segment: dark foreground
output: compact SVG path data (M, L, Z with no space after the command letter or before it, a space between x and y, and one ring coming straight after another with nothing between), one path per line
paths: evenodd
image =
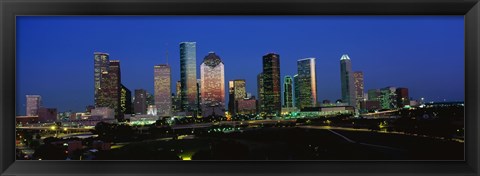
M194 136L190 135L181 136L177 139L165 138L147 141L131 143L124 146L107 151L101 151L97 153L94 159L99 160L213 160L464 160L464 143L452 141L405 135L362 131L355 131L332 129L313 129L297 127L288 127L286 128L267 128L248 130L242 132L220 133L208 133Z

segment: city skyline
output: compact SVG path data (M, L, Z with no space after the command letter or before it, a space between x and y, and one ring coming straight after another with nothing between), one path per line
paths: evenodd
M410 83L405 83L405 78L414 79L408 76L403 77L395 76L395 73L386 74L388 80L378 79L378 75L372 74L382 70L388 73L388 69L376 68L378 65L371 67L366 67L365 63L371 63L365 55L359 54L355 51L357 48L350 49L344 49L345 51L341 53L337 52L323 51L327 53L333 53L339 56L332 58L328 57L316 56L322 53L321 51L311 52L300 52L297 54L290 52L272 51L280 55L282 65L280 65L281 70L280 74L280 78L282 78L286 75L294 75L296 71L291 71L297 67L289 68L291 61L295 61L305 56L309 57L310 56L318 58L316 66L316 70L322 73L317 73L318 101L322 101L324 99L328 99L334 101L341 98L339 89L340 83L338 72L339 72L338 63L340 56L348 53L352 60L352 66L354 71L360 71L364 72L365 78L365 91L372 89L380 89L388 86L403 87L408 87L410 90L410 96L418 99L420 96L424 97L428 100L437 101L441 101L442 99L455 100L464 100L463 94L464 80L463 74L458 78L459 73L463 73L463 59L458 60L458 59L443 59L442 61L449 61L449 65L444 65L437 63L429 63L433 66L445 68L449 68L455 66L455 70L432 68L425 68L426 72L422 72L422 70L414 70L415 63L406 64L407 66L411 66L412 70L408 69L404 64L402 68L406 71L403 75L409 75L408 71L419 71L418 75L420 75L426 79L430 79L439 74L452 73L447 75L451 77L447 77L443 76L442 78L452 78L448 81L456 81L463 84L457 84L456 91L452 91L452 89L443 90L445 87L434 86L439 83L437 83L425 88L427 90L422 92L422 88L416 88L416 86ZM221 56L225 63L225 81L237 79L246 79L247 92L257 95L256 88L256 80L257 76L261 71L262 60L262 56L271 51L264 51L264 53L254 57L246 59L249 65L248 66L255 69L248 72L252 73L236 73L238 70L237 66L242 67L241 62L230 62L236 60L230 57L232 53L228 52L222 52L222 47L217 49L207 43L203 43L196 40L184 40L187 41L196 41L199 47L206 47L195 54L198 56L206 55L205 50L220 51L216 52ZM41 70L41 68L33 69L34 71L28 70L29 65L22 65L27 57L22 51L22 47L19 47L19 69L18 67L19 80L16 81L20 91L17 92L17 114L21 114L22 103L18 104L18 102L22 102L22 98L18 98L26 95L27 94L36 94L41 95L47 107L55 107L62 103L52 103L50 102L61 101L63 100L51 100L56 98L47 92L50 90L43 88L32 90L24 87L37 81L29 79L25 76L37 70ZM105 49L94 50L109 53L111 60L120 60L122 63L122 84L130 90L139 89L146 89L148 93L153 93L153 75L149 82L146 78L144 83L136 83L130 78L136 74L134 73L145 74L140 72L147 72L138 65L143 65L150 64L149 62L143 63L135 63L123 58L128 56L122 56L122 52L115 52L115 49L111 50L107 49L110 47L105 47ZM93 83L90 74L93 72L91 56L90 57L81 59L89 60L90 64L84 66L91 71L88 71L84 73L77 73L72 70L72 72L65 75L72 75L72 80L65 80L65 83L74 82L79 79L82 80L75 85L82 85L82 88L73 86L74 88L81 91L75 93L78 93L87 97L78 102L84 105L64 105L64 107L58 107L60 111L65 111L70 109L74 111L82 110L88 105L93 105L93 90L90 85ZM174 55L170 58L172 73L172 83L179 80L180 72L180 68L178 65L180 59ZM155 64L166 62L161 56L160 51L164 48L159 40L159 42L157 46L158 54L156 54ZM422 96L422 94L428 94L432 88L440 90L438 91L443 92L442 97L426 96ZM19 46L24 46L26 41L30 41L20 37L25 34L21 32L19 34ZM178 45L169 46L168 50L178 54ZM336 62L336 68L330 67L330 62ZM196 62L194 67L199 68L199 62ZM39 75L44 75L50 72L40 72ZM64 92L71 92L76 90L68 89ZM451 65L452 60L454 60L457 65ZM75 100L75 96L80 96L75 94L70 101ZM442 21L437 18L435 18L431 21ZM461 52L455 51L461 54L461 58L463 58L463 51ZM131 71L132 67L137 69L133 72ZM143 62L141 58L135 60L138 61ZM90 81L84 83L83 79ZM21 19L19 25L22 26L22 21ZM458 41L464 41L461 37ZM394 54L392 57L398 60ZM460 62L461 67L459 68L458 62ZM334 91L330 90L335 88L338 89ZM238 76L227 76L230 74ZM87 54L90 54L95 51L91 51ZM327 81L331 78L334 81ZM201 58L196 57L196 61ZM411 60L406 59L406 63ZM152 85L150 86L140 86L142 85ZM376 51L368 50L373 53ZM87 90L83 90L84 86ZM462 47L463 50L463 43L461 43ZM436 50L428 50L431 51L438 51ZM288 20L292 21L292 19L286 19ZM23 40L24 45L21 44ZM288 65L284 64L286 61ZM82 93L86 91L85 95ZM171 87L176 85L172 84ZM283 87L281 91L283 93ZM143 79L137 80L142 81ZM427 60L431 58L426 58Z

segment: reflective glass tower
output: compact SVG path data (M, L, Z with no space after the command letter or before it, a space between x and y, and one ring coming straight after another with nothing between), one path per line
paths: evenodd
M225 104L225 88L224 69L224 65L219 56L214 53L215 52L210 52L204 59L201 65L200 64L201 84L200 83L201 96L202 116L206 117L211 115L220 116L224 116Z
M182 110L188 112L187 115L193 115L193 112L196 111L197 101L197 80L196 71L196 42L180 42L180 70L181 76L180 74L181 87L182 91L181 92Z
M300 110L301 109L305 107L315 107L317 102L316 74L315 59L316 58L304 58L306 59L301 59L297 61L297 68L298 74L297 78L298 88L298 101L297 106Z
M287 76L284 77L284 90L283 103L284 107L293 107L293 82L292 77L287 75Z
M341 81L342 102L346 103L350 106L356 107L356 100L354 83L354 79L352 70L351 61L348 55L344 54L342 56L340 60L340 68L341 74L340 72L341 80Z
M157 115L163 117L167 116L171 116L172 101L171 96L171 70L169 65L165 64L161 64L159 65L155 65L154 68L154 95L155 107L157 111Z
M269 53L263 56L263 78L264 100L262 103L265 108L264 110L267 114L271 115L275 115L280 114L281 110L281 96L280 73L280 58L278 54L273 53Z

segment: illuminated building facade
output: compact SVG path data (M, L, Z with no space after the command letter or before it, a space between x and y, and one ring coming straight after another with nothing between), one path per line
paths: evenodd
M298 74L296 74L293 76L294 88L294 95L293 99L294 99L293 105L296 107L298 107L299 103L299 89Z
M263 87L264 83L263 78L263 73L261 73L257 75L257 92L258 96L257 109L257 113L262 112L264 112L264 108L265 108L263 103L264 99L264 91Z
M254 97L251 97L247 98L243 98L236 101L236 104L237 114L245 114L243 115L250 114L254 114L258 111L256 110L257 104L257 102Z
M297 108L301 110L302 108L309 107L315 107L317 103L317 94L316 81L315 58L306 58L297 61L297 66L298 74L297 78L298 88L298 99Z
M395 109L397 106L397 101L396 103L397 98L396 93L396 88L394 87L388 87L380 89L380 103L381 109Z
M357 108L360 108L360 104L367 98L365 97L364 96L364 76L362 71L356 71L353 73L354 79L355 94L356 98Z
M169 65L165 64L161 64L159 65L155 65L154 68L154 91L155 103L155 107L157 111L157 115L162 116L171 116L172 101L171 98L171 70Z
M132 100L131 91L122 84L121 83L121 88L120 105L122 114L132 114Z
M98 52L94 52L94 98L95 106L98 106L97 102L100 102L96 100L99 99L100 95L101 88L101 84L102 76L104 76L103 72L104 73L108 73L109 65L109 54L107 53Z
M26 116L36 116L38 115L38 111L41 105L41 96L39 95L26 95Z
M219 56L214 53L215 52L210 52L204 59L200 67L201 81L200 85L201 97L201 102L202 116L206 117L211 115L220 116L225 116L225 88L224 69L224 65Z
M356 107L356 100L354 83L354 79L352 70L351 61L348 55L344 54L342 56L340 60L341 82L342 102L346 103L350 106Z
M137 89L133 92L135 92L134 107L134 113L137 114L146 114L147 106L147 97L146 90L142 89Z
M287 75L287 76L284 77L284 88L283 99L283 103L284 107L293 107L293 82L292 77Z
M228 110L231 114L235 114L238 112L237 105L237 101L245 99L247 94L246 89L246 83L244 79L236 79L238 80L229 81L229 110L231 107L232 111Z
M193 115L197 108L197 90L196 61L196 42L181 42L180 45L180 74L181 72L180 78L182 91L181 92L182 106L182 110L190 113L186 114Z
M107 69L102 71L100 78L100 87L97 92L97 97L95 100L95 107L109 107L114 109L115 114L116 118L122 118L121 105L120 106L121 90L121 82L120 61L118 60L109 60L108 63Z
M262 103L264 107L264 112L269 115L277 115L281 113L281 96L280 73L280 58L278 54L273 53L269 53L263 56L263 83L264 99Z

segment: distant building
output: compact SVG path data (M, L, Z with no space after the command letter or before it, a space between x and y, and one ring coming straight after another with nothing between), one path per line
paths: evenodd
M122 115L120 102L121 96L121 81L120 64L120 60L108 60L107 56L101 53L95 53L95 73L96 75L98 70L101 70L99 80L99 86L95 85L96 90L95 107L109 107L115 109L115 115L117 119L121 119ZM97 69L97 59L100 59L99 63L101 63ZM95 76L95 83L97 83L97 76Z
M368 96L367 99L369 100L373 100L371 101L375 100L379 101L381 97L381 93L380 89L372 89L368 90L368 94L367 92Z
M142 89L136 89L135 92L134 109L134 113L137 114L146 114L147 106L147 95L146 90Z
M237 105L237 101L241 100L245 98L247 93L246 90L246 83L244 79L235 79L237 80L229 81L229 112L233 115L237 113L238 112Z
M296 105L298 109L301 109L305 107L315 107L317 102L316 73L315 58L304 58L306 59L301 59L297 61L298 75L296 79L297 81L298 87L297 85L298 91L298 101Z
M178 81L176 83L176 92L173 102L173 111L176 113L183 111L182 110L181 92L181 83L182 82Z
M284 107L293 107L293 81L291 76L288 75L284 77L284 84L283 101Z
M224 69L224 65L220 57L213 52L210 52L204 59L200 66L201 82L200 86L201 98L201 102L202 116L207 117L212 115L221 116L225 116L225 88Z
M410 106L410 102L408 88L397 88L396 91L396 96L397 106L398 108L402 108L406 106Z
M281 96L280 73L280 55L273 53L269 53L263 56L263 92L264 100L261 101L264 107L263 111L269 115L279 115L281 112Z
M355 71L353 74L354 78L354 82L355 92L357 107L358 108L360 107L360 103L364 101L366 99L364 96L364 76L362 71Z
M55 108L50 108L40 107L38 110L38 121L44 123L51 123L56 121L57 119L57 109Z
M378 100L367 100L362 103L360 108L365 110L368 111L373 111L382 109L381 104L380 106L380 101Z
M114 109L107 107L97 107L94 109L92 109L91 114L91 116L99 116L103 118L101 119L113 119L115 114L114 111Z
M197 109L197 96L198 98L197 89L197 79L196 72L197 74L196 67L197 67L196 62L196 42L180 42L180 74L181 88L182 110L186 112L191 116Z
M131 91L122 84L121 83L121 88L120 105L122 114L132 114L132 98Z
M331 107L306 107L302 109L299 113L299 116L307 118L317 118L323 116L333 116L340 115L345 114L343 115L353 114L355 110L354 109L352 106L335 106Z
M36 116L38 115L38 111L41 105L41 96L39 95L26 95L26 116Z
M95 106L98 106L101 101L101 94L100 92L102 88L102 77L106 75L108 75L103 73L108 73L109 69L109 54L107 53L98 52L94 52L94 98Z
M397 100L396 92L396 88L394 87L388 87L380 89L381 94L380 97L380 104L382 109L393 109L397 108L397 104L396 100Z
M171 70L169 65L165 64L161 64L159 65L155 65L154 68L154 90L155 102L155 106L157 110L157 115L162 116L170 116L172 115L172 111L171 88Z
M342 101L347 104L351 106L356 107L356 97L354 84L354 80L352 68L351 61L348 55L346 54L345 54L341 56L340 63L340 68L341 74L340 72L341 79L341 83Z
M264 96L264 84L263 73L261 73L257 75L257 94L258 98L257 107L257 113L264 112L264 109L265 107L263 103L265 97ZM233 81L232 83L232 88L233 86Z
M249 98L244 98L237 100L236 108L237 110L237 114L255 114L257 111L257 102L255 98L253 97Z

